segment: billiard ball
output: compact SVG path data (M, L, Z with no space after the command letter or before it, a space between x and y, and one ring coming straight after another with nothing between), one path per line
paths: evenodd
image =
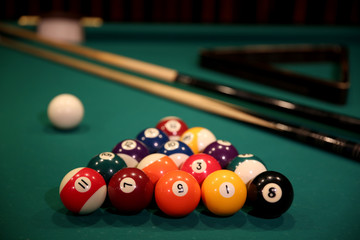
M59 129L66 130L72 129L78 126L82 120L84 115L84 107L80 99L75 96L71 94L60 94L53 98L50 102L48 106L47 111L48 118L53 125L54 126Z
M115 173L121 169L126 167L126 164L124 160L117 155L111 152L102 152L91 159L88 164L87 167L91 168L95 170L102 175L106 183L107 184L108 184L111 178Z
M81 214L88 214L93 212L99 208L104 202L106 198L107 194L107 189L105 181L101 175L96 171L90 168L84 167L80 167L82 168L77 168L67 173L62 180L60 185L59 192L61 200L65 207L69 210L74 213Z
M220 140L218 140L211 143L204 149L203 153L209 154L210 155L216 159L220 164L222 168L225 168L238 154L238 152L236 148L228 141Z
M198 153L191 156L185 161L180 170L190 173L198 182L201 185L207 176L211 174L213 172L222 169L218 161L210 155L202 153Z
M141 170L137 168L124 168L115 173L111 179L108 186L108 195L110 200L112 204L119 212L129 214L134 214L139 212L148 206L153 198L154 185L145 173Z
M138 168L145 172L155 186L156 183L160 178L162 176L166 173L173 170L178 170L177 166L171 158L164 154L156 153L154 153L147 156L142 160L141 160L137 166L137 168Z
M112 150L112 152L116 154L124 160L128 168L129 167L135 167L142 159L148 155L149 155L149 152L146 146L141 142L137 140L133 139L127 139L118 143Z
M170 171L160 178L156 185L155 190L155 199L158 206L162 212L169 216L174 217L181 217L185 216L189 214L198 206L201 196L201 191L200 187L198 183L194 177L188 173L180 170L176 170L174 171Z
M167 135L162 131L156 128L147 128L139 133L136 138L138 140L145 144L149 150L149 153L154 153L158 151L169 139Z
M187 124L181 119L175 116L169 116L162 119L157 123L156 128L162 130L168 136L170 140L179 140L181 136L188 128Z
M170 140L163 145L158 152L166 155L170 157L176 164L180 169L181 166L188 157L194 154L193 153L189 146L184 143L183 142L174 140Z
M250 184L248 188L248 197L246 203L249 209L248 212L251 215L262 218L276 218L280 216L287 211L290 207L293 201L294 195L293 188L291 182L282 174L278 172L272 171L265 171L253 179Z
M209 130L205 128L201 127L193 127L184 132L180 139L180 141L184 142L185 143L191 148L194 153L194 154L202 152L209 144L217 140L213 133Z
M201 187L202 195L202 199L204 204L209 211L214 214L220 216L229 216L234 214L240 210L244 205L247 195L247 190L245 185L239 176L233 172L229 170L220 170L212 173L205 179Z
M230 163L227 167L227 169L233 171L238 175L239 175L245 184L248 185L248 183L258 175L263 172L267 170L265 165L262 163L261 159L256 156L252 154L240 154L230 162Z

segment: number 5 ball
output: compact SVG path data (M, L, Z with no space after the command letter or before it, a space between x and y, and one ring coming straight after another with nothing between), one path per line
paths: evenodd
M88 214L98 209L103 203L106 197L107 193L107 189L105 181L101 175L96 171L92 169L84 167L86 168L77 168L71 171L65 175L61 182L59 192L61 200L65 207L69 210L75 213L80 214Z
M249 214L259 217L264 218L275 218L280 216L287 211L290 207L292 203L294 195L292 184L290 182L285 176L280 173L273 171L266 171L256 176L250 184L248 190L248 197L246 205L250 207Z
M245 185L239 176L233 172L229 170L219 170L210 174L204 181L201 188L202 194L202 199L205 205L209 211L216 215L221 216L229 216L234 214L242 208L246 200L247 194L247 190Z
M161 211L169 216L176 217L182 217L187 215L191 213L197 206L200 200L201 194L201 190L199 185L197 181L193 176L186 172L180 170L176 170L167 173L162 177L158 181L155 188L155 199L157 204Z

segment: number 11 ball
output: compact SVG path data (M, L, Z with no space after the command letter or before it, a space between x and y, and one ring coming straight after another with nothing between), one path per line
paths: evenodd
M84 108L82 102L75 96L71 94L60 94L52 99L49 104L47 110L48 117L50 121L55 127L60 129L67 130L72 129L78 126L82 120L84 115Z
M264 218L275 218L280 216L287 211L290 207L292 203L294 195L292 184L290 182L285 176L280 173L273 171L266 171L256 176L250 184L248 190L248 198L246 204L250 209L248 213L254 216Z
M59 190L60 197L62 202L67 209L75 213L80 214L88 214L95 211L102 205L105 200L107 193L107 189L105 181L101 175L96 171L90 168L83 167L85 168L77 168L71 171L65 175L61 182Z
M153 195L154 185L143 171L137 168L124 168L117 172L111 179L109 183L108 190L109 199L114 207L119 211L123 213L134 214L141 211L148 206L152 199Z

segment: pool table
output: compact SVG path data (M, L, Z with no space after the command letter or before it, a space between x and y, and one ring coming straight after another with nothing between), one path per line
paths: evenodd
M0 187L1 191L0 204L0 239L9 239L212 239L358 239L360 232L359 224L360 214L360 163L278 135L244 123L238 122L205 112L174 102L61 65L0 46ZM177 116L183 119L189 127L202 126L211 130L218 139L228 140L242 153L254 153L264 161L268 169L280 172L289 178L294 187L294 200L290 209L279 218L271 219L258 218L241 211L229 217L217 217L207 213L201 206L185 218L173 218L164 216L153 206L135 215L125 216L102 208L89 215L79 217L67 211L61 203L58 190L61 180L67 172L78 167L84 167L93 156L104 151L111 151L116 144L126 138L134 138L143 129L154 126L164 116ZM106 23L100 28L85 28L86 39L83 45L160 65L202 78L233 85L254 92L280 98L334 112L360 118L360 31L357 27L303 26L186 25L162 24L136 24ZM199 50L206 48L225 46L240 46L252 44L294 44L298 43L321 44L342 44L349 48L349 75L351 84L346 105L336 105L234 77L203 68L199 65ZM51 99L61 93L72 93L80 98L85 108L85 116L80 126L73 131L58 131L50 125L46 114L47 106ZM356 141L360 140L359 134L349 132L240 101L231 100L213 93L173 84L177 87L235 103L262 114L351 139ZM325 76L333 71L332 66L321 64L297 64L287 66L290 70Z

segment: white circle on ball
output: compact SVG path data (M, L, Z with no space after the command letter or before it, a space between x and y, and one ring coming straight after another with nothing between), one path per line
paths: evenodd
M178 121L174 120L169 120L169 121L165 123L165 128L170 131L179 131L181 127L181 125Z
M169 141L164 145L166 146L164 146L166 150L171 151L176 149L179 148L179 143L176 141Z
M185 133L182 138L182 141L187 144L188 144L193 140L194 136L194 134L190 132L186 133Z
M91 186L91 182L89 178L85 177L80 177L77 179L76 180L74 184L76 190L81 193L84 193L90 190Z
M202 159L198 159L193 162L191 166L192 170L196 173L202 173L207 169L207 165L205 161Z
M115 154L111 152L104 152L100 154L99 153L99 157L102 159L107 160L112 160L115 156Z
M220 145L227 146L231 146L231 143L229 141L221 140L217 140L217 141Z
M270 203L275 203L279 201L281 199L282 195L282 191L281 187L277 184L273 183L268 183L270 184L266 184L262 190L262 195L265 200Z
M71 129L79 125L83 118L84 114L84 107L80 99L75 96L71 94L60 94L52 99L49 104L47 110L48 117L51 123L56 127L60 129Z
M179 180L180 181L176 181L172 186L172 191L176 196L181 197L185 196L187 194L188 190L188 184L187 186L186 182Z
M125 193L129 193L133 192L136 188L136 183L134 179L129 177L127 177L123 179L120 182L120 187L121 191Z
M155 128L149 128L145 130L144 134L146 138L154 138L158 136L159 134L159 130Z
M232 197L235 193L235 188L233 184L229 182L225 182L220 185L219 190L220 195L226 198L228 198Z
M126 140L121 144L121 148L125 150L131 150L135 149L135 148L137 145L135 141L131 140Z

